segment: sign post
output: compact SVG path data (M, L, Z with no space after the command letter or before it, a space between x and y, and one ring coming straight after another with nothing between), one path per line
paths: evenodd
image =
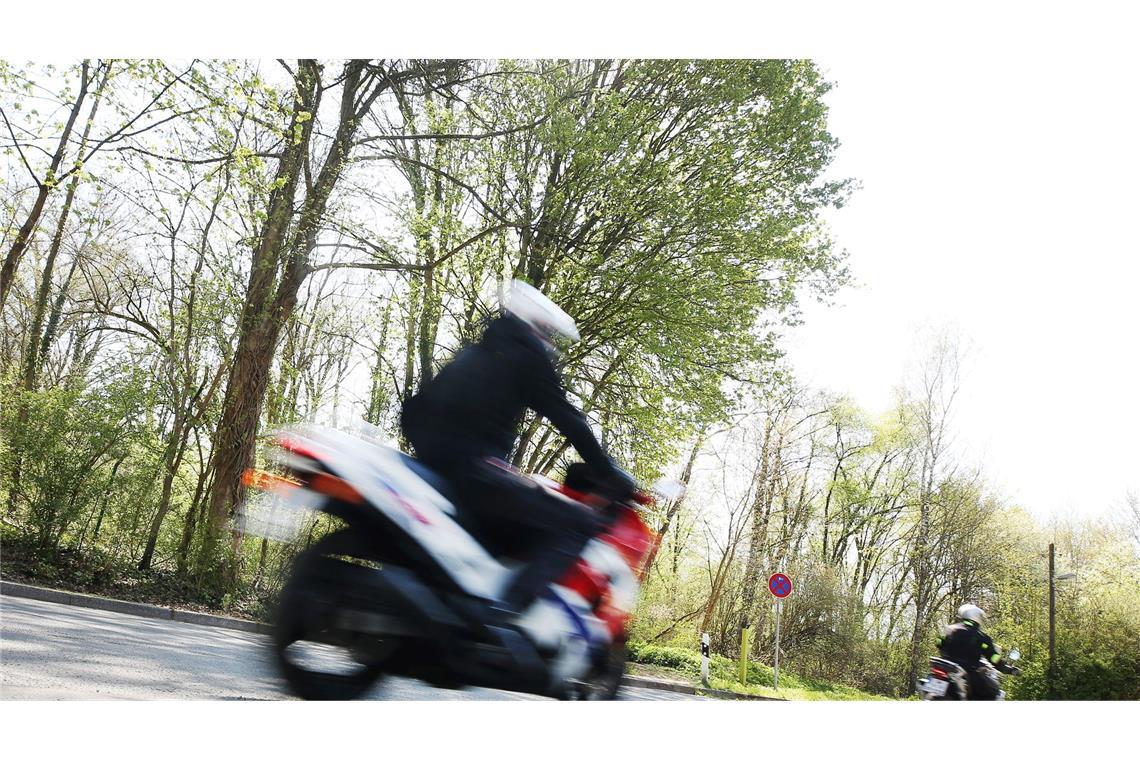
M774 688L778 690L779 658L780 646L779 648L780 636L780 614L782 606L782 601L777 598L776 606L775 642L774 669Z
M782 600L790 594L793 586L790 578L782 573L775 573L769 579L768 588L776 599L775 645L774 664L774 688L778 689L779 658L780 648L780 615L782 607Z

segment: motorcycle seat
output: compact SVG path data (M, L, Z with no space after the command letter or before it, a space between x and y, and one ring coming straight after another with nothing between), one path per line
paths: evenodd
M402 452L398 452L401 463L445 498L454 505L457 505L454 490L447 480L421 462Z
M932 666L937 665L947 672L951 673L960 672L965 672L965 669L957 663L940 657L930 657L930 663Z
M470 510L465 509L459 495L450 482L422 462L402 452L398 452L402 464L451 503L455 510L453 517L457 523L498 560L504 564L516 566L528 559L530 541L526 540L525 534L516 529L508 532L482 523Z

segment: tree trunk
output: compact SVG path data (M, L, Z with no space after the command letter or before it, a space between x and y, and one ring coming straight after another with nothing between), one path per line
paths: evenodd
M927 557L929 536L928 521L929 508L927 496L923 495L920 507L919 534L915 547L911 550L916 553L915 575L914 582L915 621L911 636L907 680L907 694L913 694L922 656L921 645L924 633L928 623L928 602L930 578L929 563Z
M201 452L201 443L196 431L195 433L196 445L199 451L199 476L194 495L187 510L177 556L177 574L184 576L189 566L190 550L197 525L203 519L207 501L204 497L204 493L207 489L207 482L211 469L209 460L204 461Z
M149 569L163 521L170 507L173 481L182 460L189 433L189 429L181 412L176 417L168 442L166 454L164 458L164 473L162 490L159 505L151 525L144 551L137 568L144 571Z
M97 546L99 536L105 512L118 470L125 459L118 459L114 465L104 493L100 510L93 533L92 540L92 544Z
M255 439L268 378L268 369L272 362L278 329L271 317L265 317L252 329L243 332L236 351L215 444L214 469L214 482L210 492L206 540L200 557L199 570L206 570L220 559L216 554L218 540L233 510L239 506L242 494L241 475L253 462Z
M341 175L359 122L391 79L382 76L383 83L371 79L370 89L361 87L366 61L352 60L345 65L338 127L320 171L307 192L299 212L294 213L294 200L311 141L314 119L323 89L318 65L312 61L301 61L296 79L297 90L289 133L297 135L279 160L276 188L271 196L265 225L255 252L242 317L241 329L215 444L214 481L211 491L206 534L198 566L216 589L235 586L240 573L240 535L235 532L231 544L232 553L224 568L219 561L218 543L229 517L241 504L244 493L240 477L253 460L256 434L279 333L296 305L299 290L309 272L309 259L315 247L330 195ZM289 235L289 224L296 215L296 225Z
M70 111L69 116L44 180L40 182L37 195L27 218L17 234L12 247L8 252L0 270L0 309L2 309L14 280L16 271L35 231L49 195L58 183L56 178L65 155L72 130L80 112L87 93L89 81L89 62L85 60L82 64L81 78L79 91Z
M218 544L226 523L242 497L241 474L252 463L256 433L278 335L289 314L283 313L276 292L297 190L309 144L319 96L319 69L313 61L302 61L297 71L295 96L288 134L296 135L280 157L273 190L268 200L266 219L253 254L249 281L243 306L240 331L223 403L222 416L217 430L213 456L214 480L210 493L205 539L197 561L199 576L209 575L210 584L219 589L236 579L235 568L222 568Z
M841 451L841 429L839 423L836 423L836 462L828 488L823 507L823 525L822 558L825 563L829 561L829 539L830 517L830 505L835 485L839 475L843 459Z
M256 589L260 583L264 569L267 552L268 540L263 537L260 544L260 548L253 585Z
M725 555L719 564L710 589L710 594L706 604L700 628L702 632L709 631L710 626L718 604L728 572L735 555L735 545Z
M41 335L48 306L55 263L62 246L63 234L80 180L79 172L75 172L70 179L62 208L56 225L39 285L33 310L33 318L28 337L25 352L24 375L24 389L30 391L35 390L37 377L42 356L46 355L48 345L41 346ZM107 64L95 91L91 109L87 117L81 137L77 154L77 165L82 165L86 147L110 73L111 65Z
M656 531L657 536L643 566L643 577L647 577L651 570L665 535L685 500L684 493L670 505L662 522ZM681 484L687 488L690 481L694 465L704 441L706 429L702 429L697 438L692 448L681 477Z
M768 510L771 498L770 482L774 468L770 464L772 458L771 443L771 434L775 424L773 416L769 415L766 420L761 449L761 461L757 476L757 486L752 508L752 523L749 542L749 552L745 570L743 592L743 609L746 618L750 620L752 615L767 533Z
M433 365L436 331L438 327L437 315L435 307L435 272L430 266L423 273L423 284L421 313L418 322L418 347L420 370L420 384L430 381L433 375Z
M44 369L47 363L48 355L51 346L54 342L56 334L63 316L63 312L67 297L67 293L80 260L76 255L72 260L67 272L61 284L47 319L40 342L38 365L39 379L42 383ZM61 384L65 378L65 373L61 371L60 375L57 379Z
M390 300L385 304L382 314L379 339L376 346L375 363L372 372L368 409L365 418L370 424L379 426L387 410L390 397L385 390L387 383L384 373L384 353L387 346L392 307L392 301Z

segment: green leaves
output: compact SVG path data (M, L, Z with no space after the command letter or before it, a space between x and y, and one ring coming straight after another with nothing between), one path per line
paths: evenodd
M294 116L292 136L293 145L299 144L303 138L304 132L304 125L312 119L312 113L302 110L298 110Z
M728 378L744 378L776 354L772 335L759 322L794 317L794 302L803 288L829 293L842 282L841 258L833 253L817 215L841 200L841 188L819 181L835 142L826 132L823 81L810 63L774 61L542 61L504 65L511 73L471 101L475 111L538 125L534 129L474 143L472 174L484 178L487 197L503 198L497 212L520 224L494 271L520 273L538 284L578 319L584 340L564 368L591 409L605 411L615 446L652 473L672 456L672 444L697 425L721 416L729 404L720 389ZM628 356L617 372L604 374L617 356Z

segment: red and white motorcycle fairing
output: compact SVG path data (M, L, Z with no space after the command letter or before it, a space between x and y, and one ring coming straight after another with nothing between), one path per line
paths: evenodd
M296 428L278 436L285 457L298 456L336 463L336 475L352 485L370 508L380 509L385 517L425 549L458 586L472 596L490 600L500 598L515 571L495 558L455 520L456 506L409 467L404 454L377 441L326 428ZM652 541L652 534L636 517L625 516L586 546L575 565L520 616L516 624L538 647L557 653L550 670L559 679L577 679L589 672L591 649L606 647L620 635L636 603L640 585L636 572ZM582 508L560 486L540 477L534 479L552 494L569 502L575 508Z

